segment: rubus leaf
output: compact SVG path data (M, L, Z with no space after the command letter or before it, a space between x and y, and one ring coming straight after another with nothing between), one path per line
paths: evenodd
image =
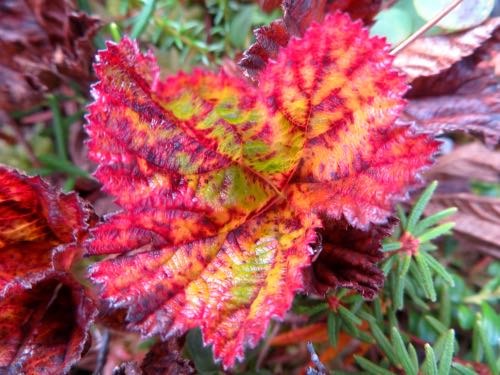
M316 24L309 28L306 38L292 40L279 56L276 62L269 64L259 77L260 87L270 106L283 113L292 124L306 129L306 142L302 154L302 159L291 181L287 196L298 211L311 211L336 219L343 215L351 225L366 229L370 223L384 223L393 210L394 201L404 196L406 186L416 183L415 171L429 164L429 155L436 150L437 143L424 135L414 135L410 128L392 126L403 106L402 96L406 89L404 78L390 68L391 60L388 55L388 46L382 39L375 37L369 38L368 31L362 28L360 23L353 23L348 16L337 13L327 17L326 25L335 22L335 28L322 27Z
M258 80L258 74L263 70L270 59L277 59L279 48L287 45L291 37L301 37L309 26L314 22L321 22L324 18L326 14L330 12L341 11L349 13L354 19L360 19L369 24L381 8L382 0L365 0L361 1L345 0L336 0L332 1L322 0L283 0L282 5L284 14L282 18L274 21L270 24L266 25L254 30L256 42L247 49L239 63L245 74L250 77Z
M65 374L75 362L79 360L88 337L87 332L96 312L94 304L83 289L67 273L75 259L83 253L80 244L94 219L89 209L73 194L62 194L38 177L29 177L0 165L0 372L31 374Z
M95 103L90 107L89 125L89 157L100 164L95 176L103 182L105 190L118 198L116 202L128 212L114 215L100 231L99 237L93 244L93 253L101 253L100 244L104 245L107 253L118 252L152 242L155 245L176 244L207 237L236 228L275 200L278 191L282 190L298 162L304 139L302 128L294 127L280 112L271 113L259 99L257 91L238 79L197 70L190 77L182 73L163 82L157 80L158 70L151 55L139 56L137 47L125 38L120 45L109 44L107 50L99 54L99 59L105 63L96 64L96 71L102 80L94 88ZM168 217L163 217L160 212L170 212ZM108 243L113 238L113 247Z
M318 258L313 263L311 273L306 275L307 279L313 281L309 291L324 294L331 288L335 289L339 287L353 288L360 292L366 299L373 299L384 282L384 276L377 263L383 259L383 253L381 249L381 239L389 235L391 225L374 226L366 231L354 228L348 224L344 220L325 224L325 228L320 231L322 239L322 248Z
M0 165L0 298L6 296L11 289L29 287L33 283L44 278L46 273L53 269L68 270L75 257L81 253L81 249L76 242L83 237L92 218L89 208L83 205L76 194L62 194L51 187L39 177L28 177Z
M28 375L49 374L67 374L72 366L80 359L88 338L88 330L95 315L95 308L92 301L81 287L63 273L55 271L49 271L43 279L34 281L30 288L19 288L15 290L10 290L8 294L0 299L0 372L8 374L24 374Z
M291 305L294 292L304 288L302 271L312 263L311 243L316 242L316 229L322 226L322 220L343 221L359 231L387 223L393 204L416 181L415 174L430 163L430 155L436 150L436 143L426 136L413 134L407 127L394 127L393 123L403 104L401 97L406 89L403 77L391 69L388 48L380 38L370 38L360 23L353 23L348 16L337 13L327 16L323 24L313 24L301 39L293 39L277 58L261 72L259 89L241 78L198 70L189 75L182 73L161 81L153 55L141 55L136 45L127 38L99 53L95 70L100 79L93 89L95 101L90 107L88 125L90 157L99 165L95 174L122 209L95 228L88 244L88 254L121 254L96 263L90 270L90 278L100 286L100 293L111 309L126 309L128 327L147 336L158 334L164 339L196 326L201 326L205 344L213 344L215 357L227 368L243 355L245 346L255 346L264 333L271 318L281 318ZM328 202L317 197L325 190L331 190ZM317 186L316 195L308 196L312 185Z
M102 285L102 297L109 301L111 307L127 307L129 328L138 330L144 335L161 334L164 339L171 335L198 326L202 328L205 344L213 344L214 354L227 367L232 366L236 358L243 358L243 348L248 344L255 346L267 328L270 318L283 316L291 305L294 292L302 288L301 269L310 263L308 244L314 240L315 234L313 228L319 224L307 217L302 221L293 217L292 212L280 206L249 221L236 230L175 247L167 246L154 250L100 262L92 267L90 274L93 280Z

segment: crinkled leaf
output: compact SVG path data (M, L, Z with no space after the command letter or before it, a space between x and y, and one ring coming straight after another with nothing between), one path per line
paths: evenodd
M397 55L393 64L407 74L410 81L422 76L429 76L434 75L446 69L463 58L470 55L484 42L489 39L495 30L500 24L500 18L497 17L489 20L478 26L472 29L447 35L427 36L419 38Z
M126 38L99 54L96 71L101 81L94 86L95 103L91 104L88 127L90 157L100 165L95 174L122 209L96 228L88 247L88 254L120 254L94 264L89 275L100 287L100 293L111 309L127 309L128 327L148 336L158 334L164 339L200 325L205 344L213 344L214 354L228 368L243 355L245 346L255 346L266 330L271 318L281 318L290 306L295 291L303 289L302 269L311 263L311 244L316 238L315 229L321 226L321 219L341 220L344 216L351 226L366 230L371 223L385 223L395 200L405 195L420 169L428 165L437 144L426 136L413 134L408 128L392 126L403 104L404 79L392 69L387 45L380 38L370 38L360 23L353 23L348 16L337 13L327 16L323 24L313 24L301 39L294 39L260 74L261 87L257 88L238 78L199 70L160 80L153 56L139 53L136 45ZM320 197L326 192L328 200Z
M88 330L95 314L95 309L92 302L82 289L71 280L62 274L52 271L45 275L43 280L34 282L30 288L19 288L9 291L9 294L0 300L0 372L7 374L24 374L28 375L51 374L67 374L72 366L80 359L88 338Z
M308 243L313 241L315 235L313 229L317 224L309 219L302 221L292 217L292 212L279 207L248 221L236 230L175 247L169 246L100 262L91 268L91 278L102 285L102 297L108 300L112 307L128 307L127 319L130 328L138 330L144 335L160 334L164 339L177 332L183 332L196 326L201 326L206 344L213 344L215 357L221 358L226 367L231 366L237 358L243 358L243 348L248 345L255 346L267 328L270 318L283 316L290 306L295 292L302 287L301 268L308 265L310 253Z
M152 57L138 55L137 47L125 38L119 46L110 44L107 50L99 54L99 59L104 62L95 66L101 80L94 88L95 103L90 107L89 125L89 157L100 164L95 176L104 183L104 189L117 198L117 203L125 210L109 218L92 245L92 253L118 252L152 243L157 246L182 244L194 240L207 238L235 228L271 204L290 177L299 160L299 152L304 142L303 132L286 120L282 113L270 111L259 98L256 90L238 79L198 70L189 76L182 73L163 82L157 81L158 70Z
M361 19L369 24L380 9L382 1L378 0L365 0L361 1L343 0L336 0L332 1L322 0L285 0L282 4L284 14L282 18L274 21L270 24L266 25L254 30L256 42L249 47L244 53L243 57L239 63L240 67L244 70L245 74L252 78L257 79L259 72L263 70L269 60L277 58L280 47L285 47L288 43L291 37L301 37L309 26L314 22L321 22L327 13L339 10L349 13L354 19Z
M45 91L57 87L61 81L69 77L75 79L79 82L86 81L90 78L90 66L93 49L92 39L100 25L98 20L83 13L76 13L69 2L61 0L20 1L12 0L5 0L0 5L0 45L4 53L0 57L0 80L2 84L0 91L0 108L8 111L28 108L41 99Z
M10 288L19 286L28 287L32 283L45 277L45 273L54 268L68 270L75 256L80 254L81 250L76 243L85 233L90 219L90 212L88 208L83 206L75 194L63 194L51 187L39 177L28 177L0 165L0 296L4 296Z
M339 287L352 288L360 292L364 298L373 299L384 283L384 274L376 264L384 258L381 249L381 240L389 235L393 220L390 224L373 226L367 231L354 228L344 221L328 222L321 231L322 243L321 251L318 257L313 263L312 267L306 271L306 277L311 282L310 291L323 294L327 292L330 288L334 289Z
M89 209L82 204L75 194L62 194L38 177L28 177L0 165L0 372L11 374L63 374L68 372L72 364L79 360L87 340L87 331L95 313L95 307L82 288L67 274L75 258L81 254L80 244L92 219Z
M309 38L294 39L280 55L276 63L271 63L260 76L260 88L271 106L284 113L287 119L298 126L305 126L307 138L300 163L289 186L288 197L297 210L307 212L312 211L338 220L343 215L351 225L365 229L371 223L383 223L392 212L394 201L404 196L408 186L416 182L416 171L430 164L429 157L436 149L436 142L426 136L413 134L412 130L406 127L394 127L393 123L405 103L401 98L406 89L404 78L390 68L391 60L388 56L388 47L382 39L376 37L368 38L368 31L344 15L337 14L327 19L335 21L335 28L325 28L314 24L308 31ZM284 72L283 67L288 65L294 67Z

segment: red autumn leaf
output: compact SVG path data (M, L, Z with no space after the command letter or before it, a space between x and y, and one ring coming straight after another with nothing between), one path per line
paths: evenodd
M380 9L382 0L365 0L361 1L343 0L298 0L294 1L288 0L283 0L282 5L284 14L282 18L274 21L271 24L263 26L254 30L256 42L249 47L244 53L243 57L239 63L240 67L244 70L245 74L254 79L257 79L258 74L262 71L270 59L276 59L280 47L285 47L288 43L291 37L301 37L309 26L314 22L321 22L327 13L337 11L341 11L348 12L353 19L360 19L369 24ZM264 5L268 3L264 0Z
M91 268L90 275L111 309L127 309L128 327L147 336L159 334L163 339L201 325L205 344L213 344L215 356L228 368L243 355L245 346L255 346L266 330L271 318L281 318L290 306L295 291L303 289L302 269L310 265L312 253L310 245L316 238L315 229L321 226L320 219L339 220L345 217L352 226L365 229L372 223L385 223L395 200L403 196L415 180L415 174L429 163L437 145L426 136L413 134L406 127L394 127L393 123L403 104L404 79L391 69L387 45L380 39L367 37L369 32L343 14L328 15L323 25L314 24L301 39L293 39L274 63L269 64L260 76L261 87L257 88L238 78L197 70L192 75L180 74L162 81L158 79L158 69L152 56L140 54L135 44L126 39L99 54L96 69L100 81L94 88L95 103L91 105L88 125L90 157L99 164L96 176L122 209L95 228L88 249L89 254L121 254L98 263ZM328 201L319 197L326 192Z
M275 63L271 63L259 77L261 90L272 108L283 113L288 120L297 126L307 125L306 141L301 160L287 192L296 209L306 212L312 211L336 219L344 216L351 225L365 229L370 223L384 223L393 210L394 201L403 197L408 187L416 182L415 171L429 164L429 155L437 148L437 143L426 136L413 134L410 128L392 126L404 105L401 97L406 90L404 78L390 68L391 60L388 54L389 48L381 38L369 38L368 31L347 17L337 14L328 18L336 22L335 28L313 26L308 31L308 38L292 41L282 52Z
M53 269L68 270L74 258L81 250L76 243L86 232L91 215L89 209L83 205L76 194L62 194L51 187L39 177L28 177L8 168L0 166L0 249L0 296L5 295L9 289L19 286L27 286L45 277L45 273Z
M0 299L0 373L33 375L46 374L67 374L70 369L80 358L88 338L88 330L95 314L95 309L92 301L86 295L83 289L62 273L51 271L46 273L44 279L35 282L28 288L19 288L14 291L10 290L8 294Z
M91 218L89 209L83 206L75 194L62 194L38 177L25 176L0 165L0 372L34 374L66 374L73 363L79 360L87 338L87 331L95 313L94 305L79 285L66 273L75 259L82 252L79 244L85 234Z
M322 343L328 340L328 329L326 323L314 323L303 327L292 329L291 330L277 335L273 337L270 341L270 345L275 346L285 346L307 342L318 343Z

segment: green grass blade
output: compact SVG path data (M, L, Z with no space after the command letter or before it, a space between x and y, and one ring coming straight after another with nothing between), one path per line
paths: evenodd
M109 25L109 30L114 41L114 42L118 43L121 41L122 37L117 24L115 22L111 22Z
M397 258L397 256L399 255L395 254L391 256L382 264L381 269L385 276L387 277L387 276L392 268L394 262Z
M401 249L402 245L402 243L400 242L392 242L384 244L383 243L382 250L384 252L390 252L395 251Z
M398 218L400 219L400 223L402 228L406 228L407 226L407 218L405 214L404 210L401 205L398 204L396 207L397 213Z
M131 37L135 39L139 37L143 33L149 22L155 10L156 6L157 0L146 0L143 8L135 21L134 25L131 32Z
M419 365L418 360L418 356L415 347L410 343L409 342L407 349L410 356L413 369L415 373L418 373Z
M73 177L82 177L91 179L91 176L85 171L81 169L74 165L69 161L60 159L52 155L40 155L38 158L42 164L46 167L51 168L55 172L63 172Z
M53 118L53 129L55 138L56 146L56 151L59 158L63 160L67 160L66 144L63 124L58 99L53 95L48 95L47 98L49 106L52 112Z
M474 322L472 334L472 346L471 350L472 354L472 357L474 361L479 362L482 360L483 354L481 347L480 328L479 326L480 314L478 313Z
M430 308L425 301L420 298L417 294L417 290L414 284L414 280L412 278L408 277L405 280L405 290L407 294L411 299L414 304L424 311L428 311L431 309Z
M449 328L451 321L451 301L447 284L443 284L440 289L439 319L442 324L448 328Z
M338 311L341 317L345 320L349 322L354 325L359 325L362 323L361 319L356 316L349 310L343 306L339 306Z
M440 321L432 316L428 315L427 314L424 318L438 334L441 334L447 331L447 327Z

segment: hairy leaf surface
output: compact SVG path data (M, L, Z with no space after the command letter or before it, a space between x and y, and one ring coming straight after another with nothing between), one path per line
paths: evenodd
M322 248L318 258L314 262L312 267L306 271L306 277L310 283L309 290L316 293L325 294L330 288L334 289L339 287L352 288L360 292L362 296L368 299L373 299L384 283L384 276L377 263L383 259L383 253L380 249L382 239L390 234L393 220L389 220L389 224L372 226L366 231L351 227L345 220L324 222L324 227L321 231L322 241Z
M147 336L158 334L164 339L196 326L201 326L205 344L213 344L214 354L227 368L244 355L244 347L255 346L266 330L271 318L281 318L290 306L295 292L304 288L302 272L311 262L313 243L323 220L347 220L348 224L364 231L372 223L385 223L395 200L403 196L415 180L416 173L428 164L437 145L426 136L413 134L407 127L394 127L393 123L403 104L401 97L406 89L403 78L392 69L387 47L381 39L370 38L360 23L353 23L348 16L338 13L327 16L323 24L313 24L301 39L292 39L274 61L261 72L259 89L239 78L200 70L160 80L154 57L140 54L135 44L127 39L99 54L96 71L101 81L94 87L95 103L91 105L88 125L90 157L100 165L95 174L122 209L95 228L87 249L89 254L120 254L97 263L89 271L111 309L126 308L128 327Z
M90 215L89 209L83 206L75 194L63 194L51 187L39 177L28 177L0 165L0 296L4 296L10 288L18 286L28 287L32 283L45 277L45 273L55 268L67 271L73 259L81 249L76 245L76 241L83 235L87 228Z
M44 375L68 373L72 365L76 363L80 358L88 338L88 330L95 314L95 309L93 303L80 286L60 272L49 271L41 281L37 281L29 288L20 288L14 291L10 290L9 295L4 297L0 301L0 372L8 374Z
M80 244L92 219L89 208L82 205L76 194L62 194L38 177L28 177L0 165L0 373L15 374L66 374L75 362L79 360L88 337L87 332L95 314L94 304L83 289L67 273L76 257L82 253Z
M404 78L390 68L391 60L388 56L388 47L381 38L369 38L367 30L362 28L360 23L353 23L348 16L337 14L326 18L336 24L331 28L314 25L307 31L307 38L292 40L288 46L280 55L276 63L271 63L259 78L262 91L273 108L284 113L289 121L304 128L306 139L301 160L287 192L290 200L297 210L306 212L313 211L337 220L343 215L351 225L365 229L370 223L383 223L392 211L394 200L402 197L406 192L408 186L415 183L416 171L429 164L429 155L436 149L437 143L426 136L413 134L411 129L404 127L394 127L393 123L402 109L404 102L401 97L406 90ZM285 71L283 66L291 66Z

